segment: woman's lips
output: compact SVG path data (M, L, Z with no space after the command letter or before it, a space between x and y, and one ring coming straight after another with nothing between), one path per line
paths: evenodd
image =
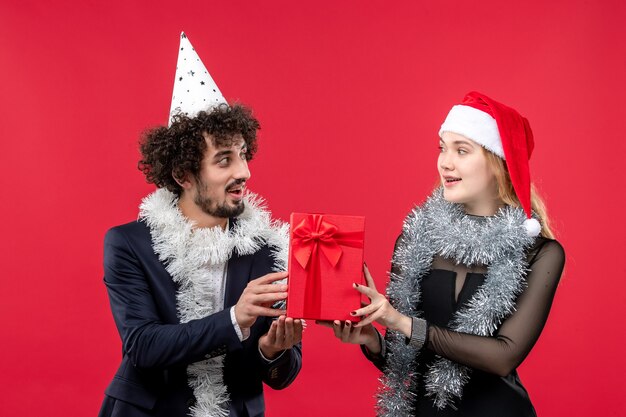
M444 186L447 187L452 187L460 182L461 180L460 178L446 177L448 178L444 178Z

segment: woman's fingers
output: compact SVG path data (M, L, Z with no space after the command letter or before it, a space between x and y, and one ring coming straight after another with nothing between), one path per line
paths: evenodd
M361 327L368 323L362 324L353 322L348 320L344 321L334 320L333 322L327 321L316 321L317 324L327 327L332 327L335 337L339 339L345 343L360 343L359 339L361 336Z
M335 337L340 338L341 340L342 328L341 323L339 320L335 320L334 322L333 320L333 329Z
M375 302L377 303L372 303L366 306L356 310L350 313L351 315L355 317L359 317L372 314L382 307L382 304L379 302Z
M351 323L350 321L345 321L342 332L342 336L341 339L343 342L347 342L351 339L350 338L352 328Z
M363 270L367 285L370 288L377 292L376 286L374 281L366 265L364 263L363 267Z
M366 317L356 324L354 326L355 328L359 328L367 325L372 323L382 316L382 314L381 310L377 310L372 314Z
M371 288L366 286L357 284L358 283L353 283L353 288L354 288L361 293L365 295L371 299L375 297L379 294L376 290L375 288Z

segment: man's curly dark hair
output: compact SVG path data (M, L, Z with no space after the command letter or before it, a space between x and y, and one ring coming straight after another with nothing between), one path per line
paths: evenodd
M215 147L230 147L241 134L247 146L246 158L251 161L257 149L257 130L261 128L258 120L254 117L250 109L240 104L229 105L222 104L207 112L201 111L194 117L189 117L185 114L178 114L172 117L172 123L169 128L161 126L149 130L143 134L140 143L140 150L142 157L138 164L138 168L143 172L148 183L154 183L157 187L165 188L179 196L182 192L182 187L176 182L175 178L182 180L188 173L198 178L202 162L207 146L203 133L211 135Z

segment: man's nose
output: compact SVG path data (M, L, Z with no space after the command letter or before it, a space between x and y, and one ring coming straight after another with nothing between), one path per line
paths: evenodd
M234 172L234 177L239 180L247 180L250 178L251 174L246 160L242 159L238 161L238 162L235 173Z

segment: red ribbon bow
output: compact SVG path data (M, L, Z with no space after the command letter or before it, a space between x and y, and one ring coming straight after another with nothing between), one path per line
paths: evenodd
M321 287L320 258L320 250L333 268L337 267L343 252L341 246L360 248L363 247L364 231L348 232L342 232L333 224L325 220L323 215L313 214L307 216L293 229L292 252L299 265L304 269L308 270L305 291L305 312L306 318L316 318L321 310Z

